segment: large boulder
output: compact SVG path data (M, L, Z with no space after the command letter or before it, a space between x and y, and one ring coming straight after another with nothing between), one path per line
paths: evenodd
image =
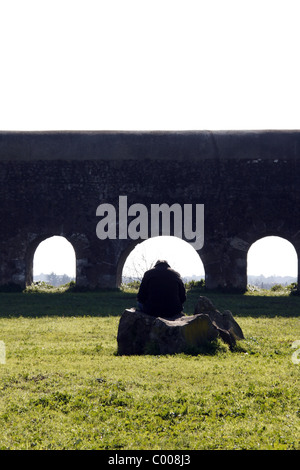
M161 317L150 316L133 308L125 310L120 319L117 336L118 348L118 354L122 355L161 354L171 354L185 352L196 352L205 349L214 340L219 337L230 346L230 350L234 347L236 340L244 338L242 331L230 312L220 313L206 297L200 297L195 307L195 314L190 316L183 315L172 319L165 319Z

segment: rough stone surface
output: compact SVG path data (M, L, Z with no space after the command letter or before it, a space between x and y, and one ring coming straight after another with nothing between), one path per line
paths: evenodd
M219 337L232 349L236 343L236 340L240 340L244 338L241 328L233 318L231 312L227 311L222 314L214 307L208 299L201 297L195 309L203 311L191 316L183 316L175 318L173 320L150 316L135 309L126 309L123 313L120 319L117 338L118 346L118 354L122 355L161 354L171 354L183 352L195 352L200 349L206 347L214 340Z
M230 310L225 310L224 312L220 312L206 296L200 296L198 300L194 310L194 314L207 314L213 323L219 328L221 336L224 335L224 341L228 342L228 344L234 345L236 340L240 340L244 339L244 335L241 328L234 318Z
M0 287L9 284L24 287L32 282L33 257L39 242L54 235L64 236L73 246L76 254L76 285L90 288L114 288L120 285L123 267L127 257L139 241L128 238L99 240L96 235L97 222L96 209L101 203L108 203L117 208L119 195L128 195L128 206L137 203L144 204L149 211L152 204L194 204L204 204L205 224L205 239L203 248L199 252L205 271L205 284L208 289L245 290L247 283L247 253L252 243L265 236L272 235L285 238L293 244L299 256L300 250L300 131L215 131L195 132L0 132Z

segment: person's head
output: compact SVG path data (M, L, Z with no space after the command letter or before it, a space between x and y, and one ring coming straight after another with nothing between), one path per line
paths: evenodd
M155 264L154 268L166 268L164 269L170 268L170 266L166 260L158 260Z

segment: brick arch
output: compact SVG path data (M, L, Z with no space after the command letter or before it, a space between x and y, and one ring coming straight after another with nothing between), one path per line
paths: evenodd
M259 237L250 245L248 250L247 253L247 275L252 273L250 273L248 273L248 266L249 254L254 246L256 244L262 241L266 240L270 237L272 237L276 239L282 243L283 242L289 245L294 251L295 260L298 266L299 260L299 258L295 244L294 244L292 239L288 239L291 237L281 236L277 234L276 235L272 233L272 234L265 235L261 237ZM253 273L254 274L261 274L259 273ZM299 273L296 273L296 278L298 274ZM274 254L276 257L276 252Z
M65 256L65 252L67 249L67 247L70 247L72 251L72 258L74 269L74 275L76 280L76 253L74 248L71 242L65 237L61 235L55 235L45 239L41 242L39 244L36 249L34 253L33 264L33 270L34 271L34 264L37 259L39 255L39 249L43 243L47 242L47 250L49 254L57 261L57 255L55 251L57 249L57 245L63 241L64 242L62 254L59 256L62 256L62 263L66 260ZM40 274L39 272L33 272L33 275ZM65 272L60 274L66 274L66 270ZM50 274L49 272L48 270L48 274ZM56 238L56 240L53 239Z
M49 233L47 234L39 235L34 237L28 245L26 252L25 260L26 266L26 277L25 282L26 286L31 285L33 281L33 269L34 257L38 248L43 241L49 240L55 236L63 237L72 247L74 251L75 261L76 265L76 251L72 241L65 236L61 234L54 233Z

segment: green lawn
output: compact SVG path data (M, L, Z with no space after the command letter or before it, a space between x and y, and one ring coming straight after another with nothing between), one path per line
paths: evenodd
M6 344L6 362L0 365L0 449L94 449L125 450L268 449L300 449L300 406L299 402L300 364L292 361L292 343L300 338L300 297L281 295L250 295L206 294L219 309L230 309L244 331L245 340L240 342L235 352L231 352L221 341L215 355L192 356L181 354L173 356L117 356L117 330L120 315L125 308L135 306L135 294L121 291L108 291L95 293L0 293L0 340ZM185 311L192 314L199 291L189 291Z

